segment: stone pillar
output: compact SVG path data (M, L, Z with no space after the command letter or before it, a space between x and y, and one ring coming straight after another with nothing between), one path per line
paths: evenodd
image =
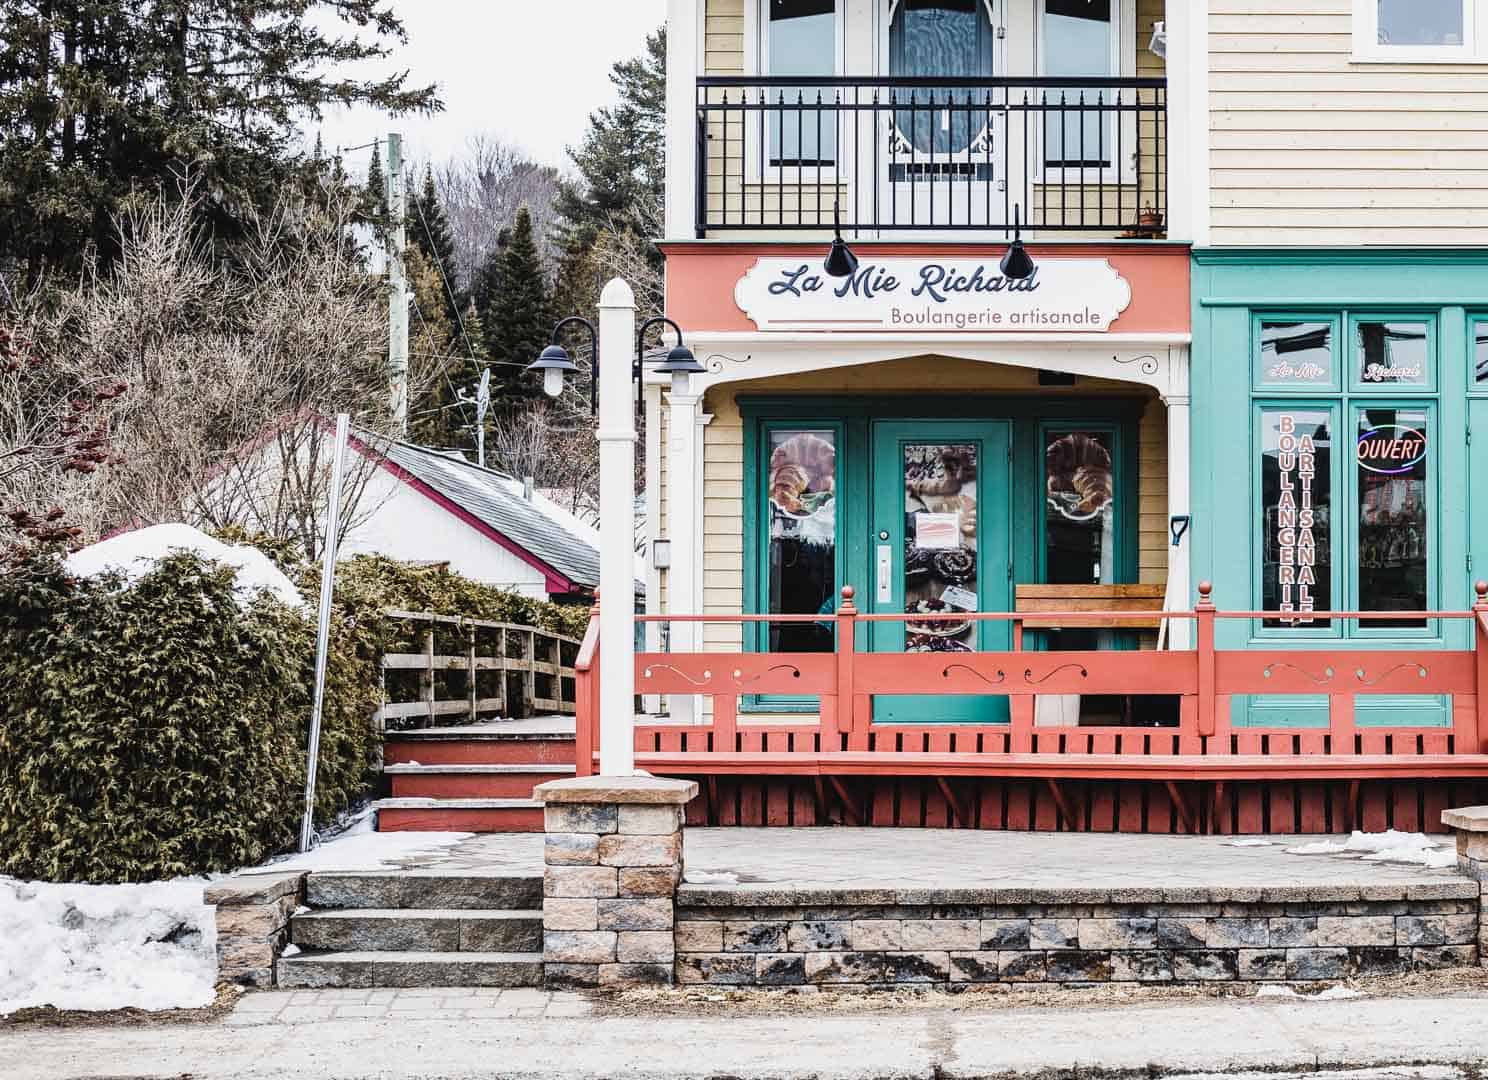
M674 906L683 866L682 808L699 792L697 782L638 776L615 777L597 776L546 782L534 788L534 797L545 803L544 888L544 984L549 988L672 985L674 978Z
M276 984L275 964L279 954L287 943L290 918L303 902L307 872L241 875L208 885L204 890L204 903L216 907L218 980L256 988L270 988Z
M1455 832L1459 871L1483 885L1479 903L1478 931L1479 965L1488 966L1488 805L1444 810L1441 821Z

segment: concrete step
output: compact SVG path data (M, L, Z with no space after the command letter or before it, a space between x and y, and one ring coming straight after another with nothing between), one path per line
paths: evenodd
M573 765L551 764L426 764L387 764L382 771L391 778L391 795L396 798L509 798L530 799L535 786L547 781L572 777L576 771Z
M542 948L542 910L422 909L328 909L294 916L291 920L291 941L300 948L315 950L460 952L540 952Z
M541 910L543 883L541 874L455 871L426 871L390 870L386 871L319 871L310 873L307 883L307 904L314 909L408 909L479 911Z
M374 802L378 831L444 831L481 833L496 832L543 832L543 804L533 799L494 798L390 798Z
M421 763L427 765L472 764L502 765L539 764L573 765L575 758L574 720L570 717L545 717L526 720L494 721L480 724L389 732L384 741L384 761L389 764Z
M299 954L278 960L278 985L283 988L465 987L503 987L536 986L542 983L542 958L540 952L505 953L501 952L339 951Z

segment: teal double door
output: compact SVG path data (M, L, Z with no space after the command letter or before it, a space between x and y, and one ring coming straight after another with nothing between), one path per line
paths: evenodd
M977 621L956 616L1010 610L1012 598L1012 494L1010 480L1011 422L979 420L875 421L871 427L869 586L860 609L876 613L908 613L911 620L869 621L867 648L878 653L932 653L953 664L958 654L1011 648L1011 627L1007 621ZM874 698L874 722L915 723L996 723L1008 720L1008 698L995 695L887 695ZM915 621L916 615L947 617Z

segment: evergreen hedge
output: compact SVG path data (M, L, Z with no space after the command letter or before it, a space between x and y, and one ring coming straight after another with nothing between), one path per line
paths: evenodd
M111 576L82 580L67 577L56 558L37 557L0 572L0 827L0 874L53 881L130 882L249 866L294 845L302 804L315 634L313 619L262 597L241 608L234 594L232 571L177 552L131 585ZM370 718L377 703L376 673L356 651L357 635L342 622L330 657L317 789L316 819L323 824L363 798L373 779L378 749Z

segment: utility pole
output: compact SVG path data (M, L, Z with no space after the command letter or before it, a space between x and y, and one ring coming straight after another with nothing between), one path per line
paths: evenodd
M406 238L404 225L405 201L401 153L401 134L391 132L388 136L386 178L390 237L387 255L389 287L389 367L391 410L399 434L406 436L408 428L408 301L405 260Z

